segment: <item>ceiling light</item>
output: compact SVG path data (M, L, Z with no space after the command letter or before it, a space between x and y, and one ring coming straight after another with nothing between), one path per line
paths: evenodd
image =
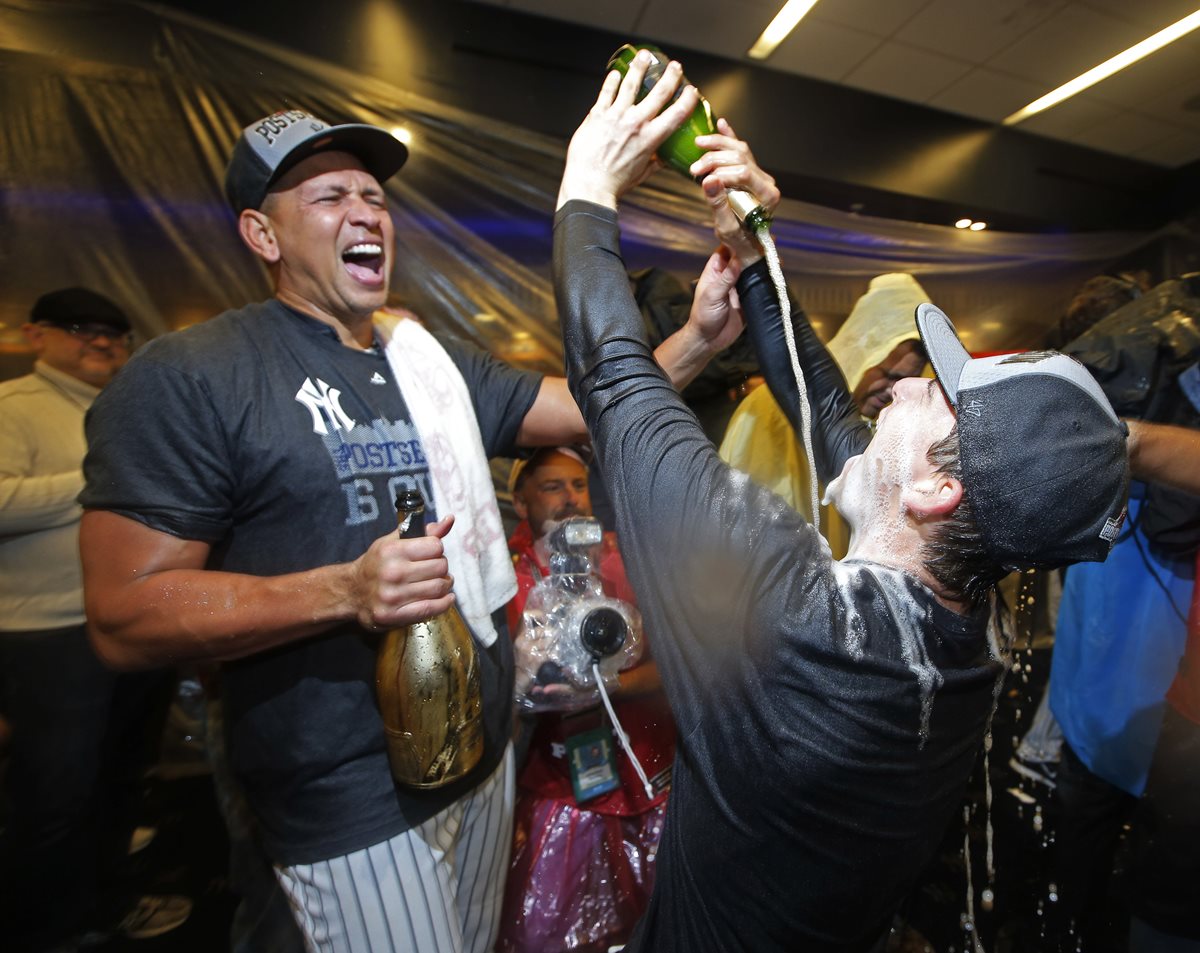
M973 223L972 219L968 218L961 218L955 222L955 227L959 229L965 229L971 227Z
M1003 120L1003 125L1014 125L1086 89L1200 27L1200 9L1075 78L1024 107Z
M762 60L770 56L778 46L792 31L799 22L809 11L816 4L817 0L788 0L746 54L751 58Z
M405 145L411 144L413 137L411 131L404 127L400 126L394 126L389 131L391 135Z
M975 221L969 225L969 229L973 231L979 231L983 230L987 228L987 223L980 221Z

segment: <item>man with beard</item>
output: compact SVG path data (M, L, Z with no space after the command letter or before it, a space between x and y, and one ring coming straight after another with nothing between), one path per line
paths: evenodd
M647 793L627 753L618 749L603 709L592 691L581 702L573 692L569 703L534 715L528 756L519 773L512 860L506 892L497 953L601 953L626 940L649 899L674 755L674 728L655 664L644 651L640 663L620 672L610 691L615 715L652 789ZM509 626L517 640L518 684L535 679L540 660L523 651L523 611L531 589L551 572L546 536L566 518L592 516L586 464L574 447L537 450L528 460L518 461L510 478L514 509L522 519L509 540L518 579L518 593L509 606ZM635 599L622 564L615 534L606 532L591 562L607 596L633 603ZM602 730L611 758L605 758L597 791L577 790L570 753L582 739L593 737Z

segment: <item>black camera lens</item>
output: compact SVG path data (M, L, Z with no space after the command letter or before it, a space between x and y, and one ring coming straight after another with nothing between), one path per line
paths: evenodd
M535 681L536 685L545 685L566 683L568 680L561 666L556 662L548 660L549 661L542 662L537 671Z
M580 624L580 638L583 645L595 658L602 658L611 656L621 649L626 639L628 628L625 620L621 613L611 607L600 607L589 611Z

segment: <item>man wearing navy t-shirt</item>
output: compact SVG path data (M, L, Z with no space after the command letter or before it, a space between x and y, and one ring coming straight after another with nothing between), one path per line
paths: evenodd
M89 415L81 539L90 634L101 657L113 667L134 668L184 661L219 660L230 759L301 928L313 948L360 951L399 948L453 953L491 949L509 844L513 790L510 733L513 661L501 611L515 588L486 458L582 437L582 422L562 380L514 370L459 342L436 339L411 319L379 321L394 264L394 233L382 184L403 165L407 149L383 129L359 124L329 125L300 110L288 110L248 125L238 140L224 183L244 243L270 270L275 296L150 343ZM401 789L391 779L373 685L378 634L444 611L456 598L477 642L484 720L483 760L466 777L432 792ZM700 294L693 322L659 348L658 357L682 385L738 330L722 307L705 311ZM429 505L426 536L397 539L394 502L398 490L420 488Z

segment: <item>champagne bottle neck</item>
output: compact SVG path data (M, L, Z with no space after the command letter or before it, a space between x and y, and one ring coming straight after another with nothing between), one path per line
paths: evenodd
M395 502L397 513L400 539L418 538L425 535L425 502L419 491L415 490L401 491L396 497Z
M405 539L419 538L425 534L425 528L424 509L398 513L398 526L400 538Z

